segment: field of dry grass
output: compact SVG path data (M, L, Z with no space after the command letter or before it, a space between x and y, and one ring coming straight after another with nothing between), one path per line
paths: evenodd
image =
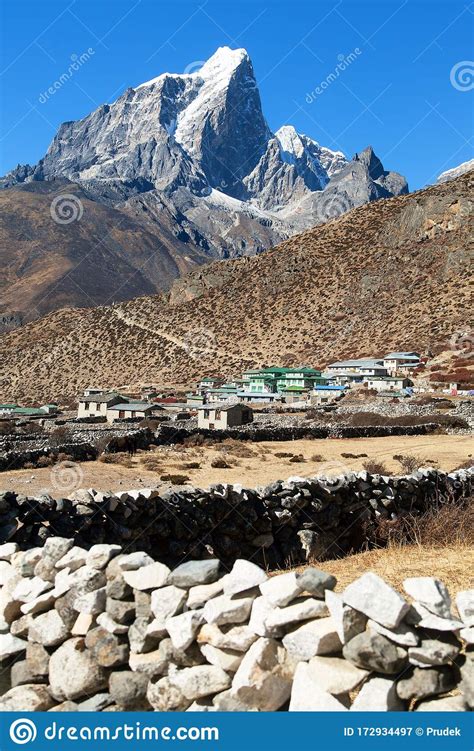
M403 591L402 583L405 578L415 576L435 576L444 582L453 596L459 591L472 588L474 584L474 547L467 545L437 546L423 545L401 545L359 553L335 560L330 560L314 564L336 577L338 581L335 591L341 591L352 581L367 571L371 571L378 574L399 591ZM303 570L303 565L295 570Z
M98 489L115 491L143 487L157 487L163 475L179 475L198 487L205 487L218 482L238 483L248 487L254 487L292 476L313 476L317 474L339 474L351 470L360 471L367 462L382 463L388 472L402 474L404 470L394 456L405 455L418 458L421 464L434 466L443 470L452 470L468 459L474 452L474 442L470 435L432 435L358 439L325 439L259 443L228 441L208 447L162 446L130 457L126 455L113 455L109 458L115 463L91 462L75 465L75 471L70 474L76 484L69 490L57 486L59 473L50 467L10 471L0 474L0 488L33 494L48 492L54 497L68 494L78 487L93 487Z

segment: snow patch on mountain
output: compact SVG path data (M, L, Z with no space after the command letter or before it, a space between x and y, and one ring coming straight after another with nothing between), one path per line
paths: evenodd
M474 159L471 159L458 165L458 166L445 171L440 174L437 179L437 183L441 183L449 181L473 169L474 169Z

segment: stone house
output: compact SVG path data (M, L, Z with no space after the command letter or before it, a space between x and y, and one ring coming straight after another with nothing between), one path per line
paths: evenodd
M230 404L221 402L203 405L198 408L198 428L224 430L228 428L235 427L248 424L253 422L253 410L248 406L242 403Z
M415 352L391 352L384 357L384 365L390 375L395 375L401 366L404 370L417 367L420 363L420 354Z
M116 404L124 402L124 397L115 392L102 392L100 393L94 393L87 395L82 395L78 401L78 418L93 417L107 417L107 409Z
M107 407L106 413L107 421L111 423L116 420L125 419L143 419L147 417L152 417L155 412L164 410L160 405L144 402L124 402L119 400L119 402Z
M388 372L382 359L377 359L361 358L334 362L327 366L327 370L329 374L334 375L350 374L352 373L360 375L387 375Z
M368 377L364 379L364 383L366 383L368 388L375 390L378 392L388 392L392 391L396 392L400 392L407 387L411 385L412 382L407 378L402 376L400 377L394 377L386 376L384 377L374 377L372 378Z

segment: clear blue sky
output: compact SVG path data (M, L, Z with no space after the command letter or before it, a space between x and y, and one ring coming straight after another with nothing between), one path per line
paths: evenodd
M473 36L474 4L468 0L341 0L219 0L77 0L73 2L54 0L2 0L0 174L20 163L34 163L44 154L60 122L81 118L102 103L113 101L125 88L141 83L165 71L182 72L210 56L218 46L246 47L252 59L261 91L264 111L272 130L288 122L330 148L343 150L349 157L370 143L388 168L404 173L412 190L434 181L438 173L473 157ZM41 95L71 66L71 59L90 50L92 54L54 95L41 102ZM356 55L339 77L321 90L321 84L334 72L342 56ZM321 93L311 96L318 86Z

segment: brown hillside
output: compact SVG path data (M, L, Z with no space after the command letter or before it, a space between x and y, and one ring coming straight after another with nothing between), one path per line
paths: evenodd
M35 182L0 192L0 316L18 313L23 320L31 320L62 307L88 307L126 300L145 294L154 294L168 289L178 276L209 260L195 248L179 241L168 228L156 221L147 223L142 219L89 199L82 189L66 180ZM79 199L72 208L78 212L74 221L62 224L54 221L53 216L64 217L59 211L51 213L52 202L61 195L72 195Z
M230 375L252 365L304 363L316 366L338 357L381 354L390 349L415 349L425 352L431 348L450 349L453 334L468 332L470 306L468 269L473 172L452 181L412 194L365 205L329 223L296 236L261 256L213 264L179 285L172 294L142 298L111 306L85 310L61 310L4 336L0 343L3 368L0 398L20 400L26 397L50 399L73 394L91 383L106 387L151 382L163 385L192 384L201 374L218 372Z

